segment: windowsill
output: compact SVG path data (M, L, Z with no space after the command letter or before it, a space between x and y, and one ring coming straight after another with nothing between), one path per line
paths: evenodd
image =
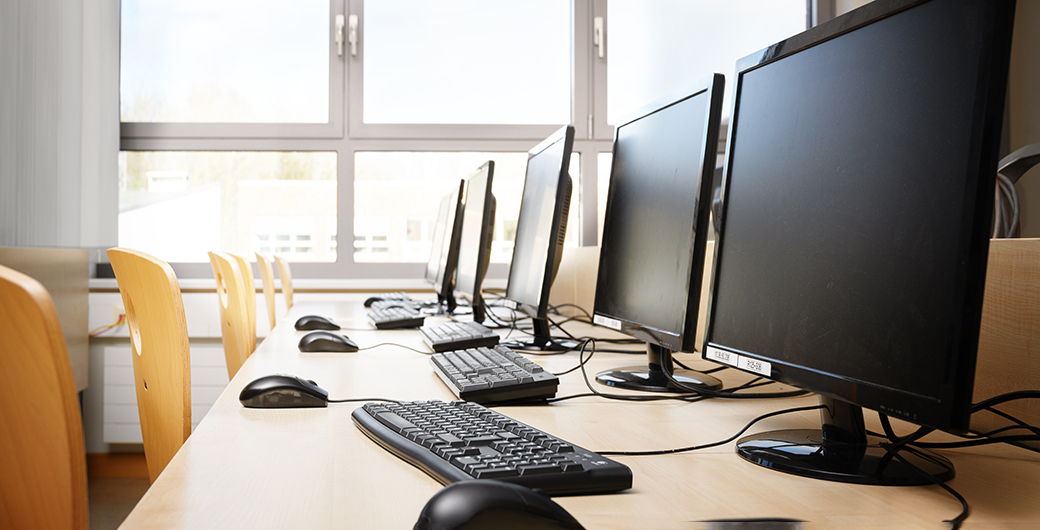
M426 280L410 278L390 279L305 279L293 279L292 284L294 293L338 293L361 292L392 292L396 291L417 292L431 292L431 285ZM215 284L213 279L188 278L179 280L181 292L215 292ZM109 292L118 291L117 280L110 278L90 278L89 283L90 292ZM487 278L484 282L484 289L504 289L506 285L506 278ZM256 278L254 282L258 291L262 289L261 279ZM281 287L276 280L276 289Z

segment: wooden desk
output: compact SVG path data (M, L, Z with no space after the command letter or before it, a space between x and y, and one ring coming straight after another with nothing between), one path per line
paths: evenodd
M289 373L313 379L336 399L363 397L453 400L453 396L430 368L427 356L390 345L354 353L300 353L295 346L301 335L291 325L302 314L330 315L348 328L368 328L361 305L362 295L333 304L298 303L246 362L205 418L126 520L122 528L247 528L318 529L329 528L410 529L427 500L443 486L421 471L379 447L354 426L349 415L358 404L332 404L326 409L245 409L238 401L238 393L250 380L273 373ZM960 505L939 487L884 488L830 483L776 473L741 461L730 444L694 453L647 457L615 457L633 470L634 488L620 494L555 498L589 530L632 528L688 529L709 527L705 519L781 517L807 521L801 528L948 528L942 521L956 516ZM777 400L629 403L588 397L542 406L496 408L505 414L594 451L676 448L730 437L754 417L769 411L817 403L810 397ZM1011 446L943 451L957 467L957 477L949 483L969 501L972 511L965 528L1040 528L1040 455ZM399 343L426 350L416 330L347 332L362 348L381 343ZM817 411L771 418L751 430L818 427ZM645 357L598 353L589 365L590 375L604 369L645 363ZM557 373L577 364L576 353L535 359L548 369ZM587 392L580 371L562 377L558 396ZM749 377L728 370L727 383L743 382ZM867 413L868 428L879 430L873 413Z

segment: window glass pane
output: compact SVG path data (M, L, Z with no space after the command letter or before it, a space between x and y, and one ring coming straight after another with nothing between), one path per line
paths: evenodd
M712 73L725 74L727 83L723 114L728 117L732 78L736 60L806 29L806 0L661 0L650 2L643 0L609 0L607 46L609 62L608 77L608 121L613 124L644 105L681 89Z
M145 251L169 262L208 262L208 250L226 250L251 256L255 252L277 252L292 261L330 262L336 260L335 234L336 226L336 152L152 152L122 151L119 157L120 180L118 230L119 245Z
M458 185L458 180L467 176L487 160L495 160L492 192L496 198L495 226L491 262L507 263L511 260L528 153L418 152L357 152L355 156L354 257L356 262L410 262L425 263L429 257L440 199ZM578 193L580 174L579 154L573 153L569 172L574 182L566 243L576 244L578 240ZM416 227L422 227L417 238Z
M561 124L570 122L571 36L570 2L558 0L446 0L434 2L427 0L369 0L364 3L365 16L363 36L364 69L363 120L367 123L520 124Z
M121 0L120 119L125 122L268 122L327 123L329 119L329 59L330 41L329 0Z

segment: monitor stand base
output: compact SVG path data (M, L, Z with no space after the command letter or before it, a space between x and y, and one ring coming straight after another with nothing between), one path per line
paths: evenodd
M554 352L575 351L580 348L580 344L571 340L556 339L551 336L549 323L547 319L533 318L533 325L532 336L528 338L511 341L511 344L515 344L514 348L521 350Z
M823 480L870 485L905 486L934 484L932 480L890 454L880 443L891 443L886 439L866 434L860 408L842 401L821 397L823 429L772 431L748 436L738 440L736 450L739 456L755 464L778 471ZM941 481L952 479L955 475L953 464L943 456L918 448L904 447L899 450L899 455L928 474Z
M649 361L647 366L637 366L602 372L596 375L597 382L609 386L620 388L653 392L690 393L694 391L674 384L667 376L665 371L682 384L694 389L717 390L722 389L722 382L713 376L690 370L677 370L673 368L671 351L656 345L648 344Z

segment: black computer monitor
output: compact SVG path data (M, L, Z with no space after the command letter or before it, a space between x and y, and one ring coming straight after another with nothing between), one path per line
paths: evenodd
M439 205L438 216L434 229L430 260L427 264L425 276L433 285L438 297L439 306L444 308L449 314L455 310L454 285L455 271L457 266L463 210L462 205L465 181L460 179L458 186L453 186L453 191L444 197Z
M778 431L750 436L740 442L738 452L743 458L775 470L854 483L899 484L928 483L927 479L905 467L865 434L862 407L920 425L958 431L968 428L1010 48L1014 3L1001 0L879 0L738 61L725 166L720 233L715 248L712 294L703 357L820 394L823 409L821 430ZM952 465L914 449L900 454L942 480L953 476Z
M617 125L604 222L595 297L594 322L646 341L649 357L647 365L599 373L596 378L600 383L632 389L665 392L688 391L671 383L665 371L688 386L713 389L721 388L719 379L689 370L673 370L671 353L675 351L694 351L711 197L712 176L715 168L724 76L715 73L676 95L647 106Z
M568 173L575 129L569 125L563 127L529 151L529 155L505 297L507 305L524 313L533 319L532 339L514 341L515 347L522 349L561 350L571 349L575 345L551 338L547 317L550 289L558 270L563 253L572 188L572 180Z
M474 322L483 322L485 316L481 288L489 264L496 206L495 198L492 193L494 162L488 161L467 177L461 231L456 278L455 293L471 301Z
M431 253L425 269L425 279L431 283L435 283L441 266L441 256L444 249L444 238L450 206L451 193L443 197L439 204L438 213L432 234L433 238L431 245Z

